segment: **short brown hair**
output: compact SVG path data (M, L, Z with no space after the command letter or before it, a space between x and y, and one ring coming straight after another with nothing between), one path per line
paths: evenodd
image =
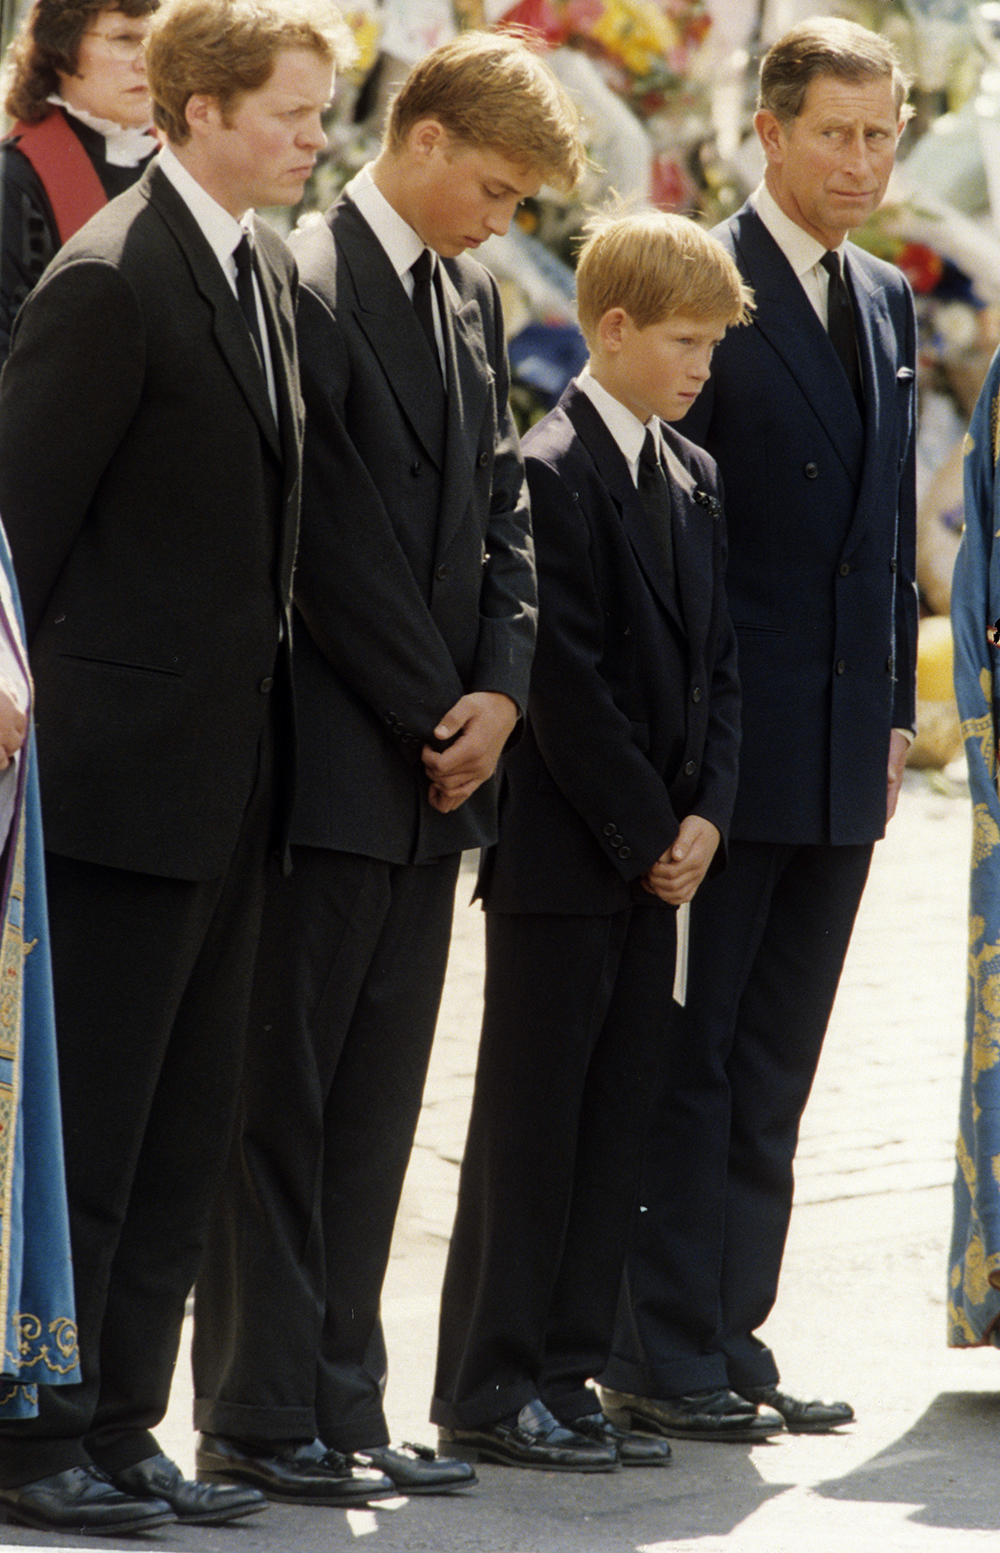
M241 95L262 88L271 76L278 51L287 48L308 48L335 66L350 63L354 50L353 39L337 8L325 0L167 0L155 17L147 48L147 70L155 123L173 144L184 145L190 134L185 111L191 96L203 95L215 98L225 119Z
M436 119L454 141L498 153L513 164L534 170L552 185L568 191L580 180L586 163L576 107L541 56L540 45L517 33L466 31L437 48L412 68L390 107L384 140L391 152L402 151L412 126L424 119Z
M894 46L884 38L856 23L840 18L812 18L792 28L770 48L761 63L758 108L770 111L781 124L787 125L800 114L809 83L818 76L829 76L854 83L886 77L891 78L898 116L904 120L913 111L904 103L912 82L903 69Z
M753 305L752 294L743 282L733 259L717 240L690 218L650 208L623 213L617 210L593 216L586 224L576 272L577 310L581 332L592 349L600 320L612 308L620 307L640 330L680 314L698 319L717 319L728 325L748 322Z
M34 0L7 52L2 75L5 111L9 117L31 123L38 123L52 111L48 98L61 89L60 75L71 76L76 73L81 39L95 18L105 10L120 12L130 18L146 17L157 9L160 0L119 0L115 5L106 0Z

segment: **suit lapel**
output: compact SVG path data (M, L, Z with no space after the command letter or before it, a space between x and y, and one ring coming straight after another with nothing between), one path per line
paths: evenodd
M884 482L887 446L883 422L891 423L897 412L897 373L902 354L901 343L895 333L884 293L864 268L859 251L846 248L845 273L853 294L858 347L865 395L865 454L854 518L855 526L867 521L868 492ZM851 542L851 530L846 544Z
M386 375L391 390L432 462L440 469L446 430L446 398L440 372L403 285L377 238L349 198L343 198L329 217L335 228L336 243L350 271L358 303L357 319Z
M195 287L212 308L214 317L213 329L216 342L276 458L282 459L282 447L267 391L266 381L237 299L216 257L192 214L165 174L154 164L144 178L146 195L166 223L185 256Z
M666 612L682 631L686 628L679 612L676 587L672 587L665 573L657 541L633 480L625 457L597 409L585 393L572 384L562 400L562 406L594 461L601 479L619 510L624 531L649 584ZM673 533L676 541L678 530L677 504L682 501L681 490L668 472L671 498Z
M753 323L782 360L798 384L805 400L810 404L852 480L858 479L865 448L865 431L858 405L828 336L791 265L758 216L750 207L744 207L733 222L734 245L740 267L754 291L756 306ZM864 386L867 394L870 374L861 331L858 340Z

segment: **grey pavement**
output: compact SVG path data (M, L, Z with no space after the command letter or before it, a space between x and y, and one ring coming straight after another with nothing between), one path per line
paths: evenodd
M945 1346L945 1270L963 1026L970 804L963 790L908 772L896 821L878 849L801 1139L794 1215L778 1305L765 1329L790 1390L852 1401L858 1422L837 1436L788 1438L757 1446L676 1442L670 1468L585 1477L481 1466L479 1487L459 1497L416 1499L353 1512L281 1507L229 1528L173 1528L124 1542L123 1547L218 1553L364 1548L373 1553L463 1553L834 1553L952 1553L1000 1544L1000 1353L990 1350L949 1351ZM470 1096L481 1005L482 921L468 903L473 874L461 878L450 969L418 1137L398 1225L383 1306L391 1365L387 1404L395 1439L434 1440L426 1412L433 1374L438 1297ZM183 1356L161 1442L190 1472L193 1457L188 1366ZM4 1546L110 1547L105 1539L59 1538L8 1527Z

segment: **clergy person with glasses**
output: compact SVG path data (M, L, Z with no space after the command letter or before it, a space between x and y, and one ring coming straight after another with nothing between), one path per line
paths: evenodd
M692 904L687 1002L680 1016L672 1072L656 1103L614 1352L603 1376L605 1405L618 1417L671 1436L755 1440L776 1431L825 1432L852 1420L850 1405L800 1399L780 1387L777 1360L757 1334L774 1302L791 1207L792 1157L873 849L895 809L914 712L915 650L914 311L902 274L846 240L882 201L905 119L907 83L889 43L851 22L820 18L800 24L775 43L762 62L756 129L766 157L765 179L746 205L716 231L756 296L752 327L731 331L717 351L711 382L681 428L716 457L724 485L729 533L728 596L739 645L742 715L740 771L726 872L706 884Z

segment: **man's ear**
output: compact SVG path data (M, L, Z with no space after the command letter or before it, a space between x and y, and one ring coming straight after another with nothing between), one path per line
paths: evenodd
M432 116L418 121L412 126L407 139L407 148L421 160L428 160L435 150L447 148L448 136L441 122Z
M758 109L754 117L754 126L762 147L769 163L779 163L783 160L785 135L779 120L769 109Z
M209 128L217 126L222 120L217 97L206 94L192 94L185 105L185 119L193 135L197 136Z

